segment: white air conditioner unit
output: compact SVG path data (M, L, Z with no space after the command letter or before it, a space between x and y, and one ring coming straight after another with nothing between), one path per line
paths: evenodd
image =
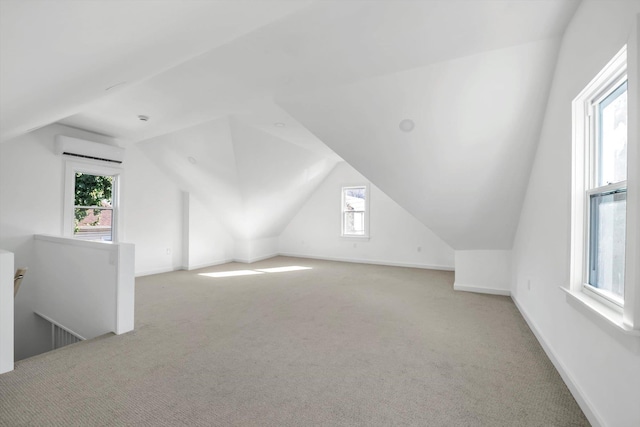
M113 163L121 164L124 159L124 148L80 139L61 135L57 135L55 141L55 151L57 154L87 159L98 160Z

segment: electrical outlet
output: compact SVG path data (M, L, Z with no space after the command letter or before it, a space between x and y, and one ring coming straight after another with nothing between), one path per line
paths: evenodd
M170 248L166 248L166 255L171 255L172 253L172 249Z
M357 243L353 243L353 248L357 248Z
M421 252L422 251L422 247L420 246L417 247L417 252Z

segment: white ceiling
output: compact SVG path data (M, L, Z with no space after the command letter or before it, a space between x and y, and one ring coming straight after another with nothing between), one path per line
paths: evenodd
M311 1L231 1L127 0L121 1L91 0L86 1L66 0L1 0L0 5L0 126L3 140L24 132L33 127L39 127L82 111L88 104L111 95L106 89L123 82L127 83L113 91L125 89L258 28L275 21L309 5ZM143 104L154 100L140 100Z
M291 219L335 165L336 161L242 123L235 119L222 118L147 140L138 144L141 150L182 189L197 198L210 212L210 216L223 225L230 235L239 240L248 240L279 235Z
M155 143L183 131L195 139L209 140L204 124L227 119L238 136L231 139L247 162L252 153L239 145L250 147L259 161L261 154L242 141L279 141L334 162L342 157L456 249L510 248L560 39L579 2L575 0L526 0L236 1L1 1L0 6L0 124L3 141L32 128L58 122L119 138L125 144L143 141L148 152ZM416 121L416 131L405 135L396 127L403 117ZM168 158L171 144L156 144L156 158ZM248 200L261 191L255 186L243 193ZM152 117L148 123L137 120L139 113Z
M486 52L303 95L281 99L281 105L343 158L455 249L502 249L511 247L541 122L558 46L557 40L544 40L523 45ZM415 127L409 134L400 130L399 123L406 118L413 120Z

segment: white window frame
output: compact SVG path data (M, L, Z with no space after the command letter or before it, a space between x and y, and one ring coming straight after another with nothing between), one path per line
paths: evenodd
M362 239L366 240L370 238L370 189L368 184L354 184L352 185L343 185L341 188L341 200L340 210L341 222L340 237L347 239ZM364 234L361 235L345 233L345 212L344 208L345 204L345 191L352 188L364 188L365 192L364 228Z
M605 318L625 332L635 335L640 334L640 322L633 318L637 315L639 302L636 293L640 291L640 284L634 274L634 247L636 236L635 229L637 225L635 221L629 221L629 216L638 211L636 197L629 197L630 193L637 194L637 182L628 179L640 166L632 154L637 152L636 148L630 150L630 145L639 143L633 139L638 125L629 123L627 144L628 149L627 170L627 180L620 182L596 187L595 176L595 157L596 133L594 109L600 101L626 80L628 82L629 122L638 120L632 116L637 109L637 100L632 100L634 84L628 79L627 58L627 48L625 45L614 57L574 100L572 104L573 134L572 173L571 260L569 289L564 289L570 295L598 314L600 318ZM588 284L589 270L589 258L590 195L623 189L627 190L627 219L625 257L625 283L624 298L622 302L609 297ZM629 186L635 187L629 192Z
M62 236L67 237L74 238L75 186L75 177L76 173L88 174L99 176L113 176L112 201L112 243L120 242L121 236L122 216L120 206L120 188L122 179L123 169L111 165L107 166L98 161L71 161L67 160L65 163L64 196L63 213Z

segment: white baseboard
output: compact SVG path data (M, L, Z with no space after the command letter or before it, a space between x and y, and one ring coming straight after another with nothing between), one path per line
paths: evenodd
M272 258L277 256L280 254L275 253L273 254L265 255L253 258L234 258L233 261L236 262L248 264Z
M458 284L456 281L454 284L454 290L468 292L489 294L496 295L510 296L511 294L510 290L499 289L495 288L488 288L472 285Z
M253 258L236 258L228 259L201 264L189 267L181 266L182 267L165 268L140 272L136 273L134 277L141 277L150 275L159 274L182 270L190 271L219 265L234 262L249 264L279 256L334 261L356 263L391 266L438 270L449 271L454 271L454 266L431 265L396 262L377 260L372 260L351 258L329 257L316 256L287 253L274 253Z
M187 267L182 267L182 270L190 271L205 268L211 267L228 263L235 261L234 259L225 259L221 260L205 263Z
M282 252L278 255L283 256L299 258L316 259L321 260L345 262L356 263L391 266L437 270L450 271L454 271L454 266L431 265L407 263L379 260L375 260L351 258L316 256L303 254L285 253Z
M181 266L182 267L165 268L145 271L136 273L134 277L139 277L176 271L181 270L185 270L189 271L234 262L249 264L279 256L335 261L366 264L381 265L403 267L449 271L454 271L454 266L419 264L398 262L379 260L373 260L353 258L328 257L289 253L274 253L253 258L236 258L221 260L189 267Z
M512 297L513 301L545 352L558 372L586 417L593 427L603 427L606 425L601 418L596 412L593 405L573 379L563 364L556 356L554 351L546 341L527 313L519 303L516 298Z
M135 273L135 277L140 277L158 274L166 273L181 270L184 268L180 267L170 267L168 268L164 268L144 271Z
M237 260L231 259L227 259L200 264L193 266L188 267L186 266L182 266L165 268L145 271L136 273L134 277L141 277L151 275L166 273L183 270L188 271L200 269L215 266L232 262Z

